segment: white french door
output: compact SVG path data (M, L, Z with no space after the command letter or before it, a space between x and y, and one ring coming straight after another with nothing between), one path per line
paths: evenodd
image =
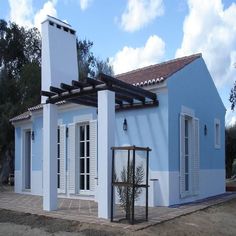
M199 186L199 129L199 120L196 118L186 114L181 114L180 119L180 196L185 197L192 196L198 194Z
M77 167L78 184L77 188L77 192L84 192L90 190L90 184L91 186L90 179L90 128L89 123L84 123L86 124L80 124L78 127L78 138Z

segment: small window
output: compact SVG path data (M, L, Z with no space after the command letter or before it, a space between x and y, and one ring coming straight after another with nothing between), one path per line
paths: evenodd
M214 134L215 138L214 136L215 140L215 148L220 148L221 146L221 142L219 141L221 141L220 126L220 121L219 119L215 119L214 126Z

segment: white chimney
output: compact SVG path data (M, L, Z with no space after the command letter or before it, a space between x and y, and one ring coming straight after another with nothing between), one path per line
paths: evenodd
M78 65L77 60L76 39L75 30L68 24L57 19L53 17L47 16L47 18L42 24L42 73L41 90L48 91L50 86L60 87L60 83L64 83L71 84L71 80L78 80ZM41 101L43 104L46 100L46 97L42 96Z

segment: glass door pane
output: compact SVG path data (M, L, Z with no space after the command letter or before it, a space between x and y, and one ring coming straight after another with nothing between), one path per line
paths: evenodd
M90 175L90 155L89 148L90 144L89 135L89 125L87 124L85 124L80 126L80 136L79 134L80 140L79 139L80 155L80 190L90 190L90 181L89 183Z

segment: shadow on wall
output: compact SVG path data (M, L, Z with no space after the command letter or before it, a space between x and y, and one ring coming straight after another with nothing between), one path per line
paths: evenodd
M117 146L132 145L140 146L145 147L149 147L153 150L150 153L150 165L153 170L160 169L166 170L165 164L166 165L168 149L168 135L167 122L162 115L155 109L142 109L137 111L129 111L125 113L117 115L116 124L116 128L115 137ZM122 127L125 118L126 118L128 128L125 132ZM166 159L163 164L162 159Z

